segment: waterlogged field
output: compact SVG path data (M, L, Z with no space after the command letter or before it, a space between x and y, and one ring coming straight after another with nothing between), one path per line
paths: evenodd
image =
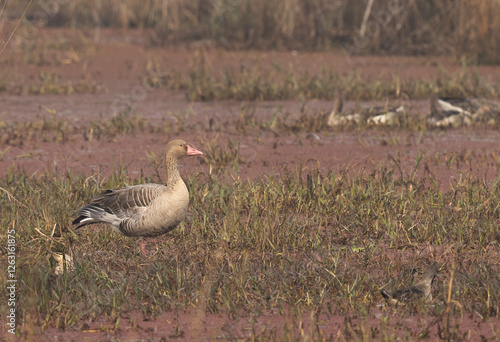
M186 340L433 340L498 340L500 292L499 199L500 137L497 126L480 124L465 128L434 129L426 126L430 94L499 98L500 70L493 66L471 68L446 59L351 57L333 53L229 52L202 47L158 49L123 42L109 33L106 44L89 43L84 34L69 38L54 29L29 58L17 61L9 51L1 56L4 85L0 118L0 181L2 228L0 247L3 262L1 298L2 338L15 334L25 340L117 339ZM174 232L146 242L152 256L142 256L137 240L114 234L109 228L97 225L76 231L70 224L79 208L104 189L165 180L162 150L167 141L179 136L205 153L202 157L182 160L181 172L190 191L191 202L187 219ZM405 105L405 111L391 127L347 125L330 129L324 122L332 107L334 89L340 86L345 90L347 108L390 102ZM434 282L432 303L418 301L406 307L388 307L379 292L382 287L391 290L417 282L425 268L435 260L444 265ZM72 258L57 271L56 251ZM16 320L9 326L12 307Z

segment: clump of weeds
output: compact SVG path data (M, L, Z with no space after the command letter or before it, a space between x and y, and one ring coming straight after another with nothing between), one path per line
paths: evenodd
M75 83L70 81L64 82L65 83L59 81L59 77L54 73L45 73L43 72L39 74L39 82L36 84L21 87L21 93L26 94L44 95L49 94L54 94L58 95L61 94L65 95L78 94L85 94L87 93L94 94L99 88L94 81L88 78L85 78Z
M128 135L144 131L149 126L146 120L132 111L132 107L128 106L118 112L113 114L109 119L94 120L90 122L90 127L84 129L84 138L89 141L92 141L94 137L100 140L105 137L111 140L117 136L123 134Z
M108 118L103 118L90 121L90 123L85 122L81 125L69 122L59 115L53 108L44 108L51 115L47 116L41 116L35 120L24 121L0 120L0 146L21 146L29 144L38 144L42 142L52 142L65 143L76 139L81 136L88 141L106 139L112 140L119 135L131 135L138 132L151 131L158 133L163 133L168 127L159 129L137 114L128 107Z
M482 78L477 70L464 67L456 73L447 72L443 67L434 80L403 79L398 75L390 77L382 75L374 79L364 77L355 70L346 75L342 75L324 66L318 74L297 71L292 64L287 68L275 63L269 72L264 72L257 68L247 68L243 67L237 70L226 69L222 73L214 69L207 60L205 49L199 49L194 52L192 59L192 70L185 74L181 74L177 71L163 71L158 62L148 62L144 78L144 82L153 87L165 86L173 90L183 90L192 101L236 100L254 100L323 99L330 100L336 89L343 89L346 100L366 101L390 99L420 99L427 98L436 93L440 96L451 97L467 97L498 98L500 94L500 87L496 84L491 84Z
M40 117L32 121L24 121L20 122L12 121L0 121L0 146L8 145L9 146L21 146L28 143L36 143L51 141L64 143L73 139L78 130L75 126L69 123L58 115L55 110L48 108L44 108L51 114L48 116Z

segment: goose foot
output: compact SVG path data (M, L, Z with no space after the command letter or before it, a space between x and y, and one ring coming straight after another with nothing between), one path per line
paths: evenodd
M151 257L157 254L158 250L154 251L155 252L150 252L146 250L146 244L147 244L145 240L144 239L140 239L139 244L141 251L142 254L147 257Z

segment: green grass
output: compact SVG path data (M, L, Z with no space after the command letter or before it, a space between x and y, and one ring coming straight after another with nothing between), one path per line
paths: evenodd
M94 94L98 91L103 90L101 86L97 85L96 82L87 76L82 77L82 79L78 81L70 81L61 82L56 74L51 72L41 72L38 76L38 80L29 82L22 81L14 81L10 83L6 81L4 86L0 86L0 93L4 92L9 94L18 95L64 95L87 94ZM16 78L7 73L0 76L5 79Z
M102 189L147 182L151 179L131 179L120 169L110 178L55 173L32 176L12 170L0 182L3 231L16 229L16 237L19 323L66 329L80 328L81 319L94 320L103 314L115 319L128 310L140 310L144 316L153 318L165 310L201 308L210 313L225 313L233 317L275 310L283 314L293 308L358 317L371 317L379 310L376 305L382 301L377 289L384 285L395 288L411 282L410 267L425 267L425 260L416 256L426 246L432 246L448 263L438 277L435 289L436 305L432 309L423 305L400 310L434 316L439 320L474 312L484 317L497 316L500 293L498 247L500 210L499 179L489 184L474 178L464 178L447 192L442 191L427 178L417 178L413 172L400 172L396 166L380 166L370 174L351 172L330 173L289 171L281 178L266 177L244 182L222 182L223 173L194 175L186 180L191 196L190 214L184 223L169 235L148 243L159 252L147 261L140 255L137 240L118 235L103 227L88 227L76 233L69 225L76 211ZM74 256L75 271L56 277L49 259L49 251L65 252ZM455 303L446 315L446 293L452 264L455 269L451 298ZM226 162L215 151L209 159L219 163ZM7 245L6 235L1 234L0 243L3 254ZM6 298L6 289L2 288L0 294ZM0 304L2 311L6 310L5 301Z
M75 83L71 81L68 81L64 83L60 82L58 76L53 73L45 73L41 72L39 76L40 83L22 87L21 86L20 93L25 94L44 95L51 94L61 95L84 94L88 93L93 94L100 89L93 80L86 78Z
M425 99L434 94L446 97L465 97L498 98L500 94L500 84L492 84L481 77L476 69L464 67L456 73L451 73L441 70L435 78L430 80L402 79L397 75L389 79L383 75L373 78L366 77L354 70L345 75L332 71L328 65L324 65L321 72L314 74L296 71L293 66L285 67L275 62L269 72L262 72L258 68L231 70L214 70L206 61L205 53L203 49L194 52L192 65L196 66L189 73L183 74L176 70L164 70L158 63L148 62L143 80L149 87L159 87L163 86L176 91L184 91L189 98L194 101L235 100L245 101L322 99L332 100L336 89L343 89L345 99L360 101L394 99Z
M21 146L30 143L37 143L49 141L54 141L63 143L72 139L77 132L77 128L73 126L66 121L57 116L57 114L53 109L45 108L51 115L47 117L41 117L31 121L0 121L0 146L8 145L9 146Z
M169 129L168 125L159 128L146 120L136 113L132 113L129 106L122 111L105 118L92 120L88 123L84 123L80 125L76 125L69 122L63 118L53 109L44 107L45 111L51 115L42 116L30 121L22 121L4 120L0 121L0 146L22 146L28 144L39 144L42 142L51 142L64 143L81 138L88 141L105 139L112 140L118 135L149 131L156 133L162 133ZM0 153L1 158L4 153Z

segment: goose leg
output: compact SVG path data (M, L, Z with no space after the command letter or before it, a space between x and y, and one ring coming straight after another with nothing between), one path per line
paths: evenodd
M146 251L146 241L142 238L140 238L139 245L141 249L142 254L146 256L148 255Z
M157 254L158 250L158 249L151 253L146 250L147 241L145 240L148 238L140 237L139 240L139 244L141 251L141 253L145 256L151 257Z

